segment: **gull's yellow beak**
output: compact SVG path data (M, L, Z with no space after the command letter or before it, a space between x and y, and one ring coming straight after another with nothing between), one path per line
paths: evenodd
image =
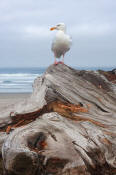
M51 30L51 31L56 29L56 27L53 27L49 29Z

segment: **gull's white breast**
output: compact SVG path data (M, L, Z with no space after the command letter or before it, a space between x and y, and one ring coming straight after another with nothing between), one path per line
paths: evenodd
M52 47L52 51L53 51L56 58L60 58L62 54L63 56L70 48L72 41L69 35L66 34L62 31L58 31L54 40L53 39Z

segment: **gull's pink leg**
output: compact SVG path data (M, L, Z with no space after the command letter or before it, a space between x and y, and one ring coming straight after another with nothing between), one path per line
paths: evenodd
M55 58L54 65L57 65L58 63L56 60L56 56Z
M64 65L64 53L63 55L63 58L62 61Z
M58 62L61 64L64 64L64 55L63 53L63 57L62 61Z

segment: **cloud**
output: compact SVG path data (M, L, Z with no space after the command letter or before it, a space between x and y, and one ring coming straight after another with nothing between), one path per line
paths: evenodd
M84 24L79 24L78 26L76 25L71 27L70 30L71 34L78 37L84 37L86 36L91 37L95 37L93 38L100 36L98 37L102 36L106 36L107 38L107 35L112 35L116 30L116 26L109 23L101 23L103 24L99 23L98 24L96 23L82 23Z
M51 34L49 30L48 26L26 26L24 29L24 33L25 37L36 38L46 38L50 37Z
M111 64L116 65L116 51L115 47L116 43L116 1L112 0L60 0L22 0L18 1L14 0L1 0L0 3L0 53L0 66L17 66L24 66L24 65L28 67L32 65L34 66L34 59L35 61L35 66L48 65L50 61L49 59L54 57L50 49L52 40L56 32L50 32L49 29L52 25L62 22L66 23L67 27L67 31L72 37L73 41L73 45L70 52L66 56L66 60L69 64L82 66L87 65L101 65L99 64L109 65Z

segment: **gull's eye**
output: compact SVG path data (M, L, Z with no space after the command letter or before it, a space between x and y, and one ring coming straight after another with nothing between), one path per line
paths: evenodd
M60 25L61 24L56 25L59 27Z

